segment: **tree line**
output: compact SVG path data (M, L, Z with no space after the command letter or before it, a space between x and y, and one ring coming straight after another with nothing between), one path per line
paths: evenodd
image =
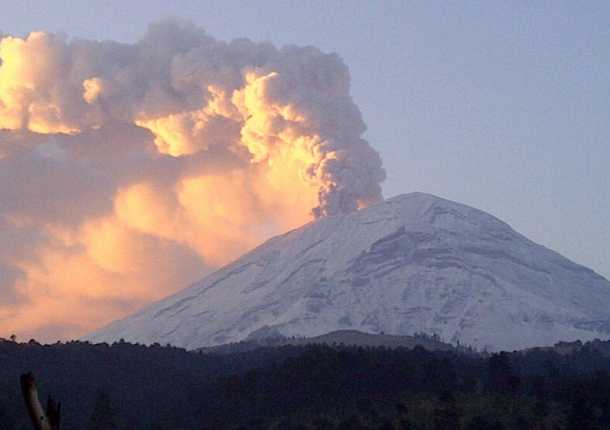
M119 342L112 345L73 342L45 345L0 340L0 429L5 430L30 429L19 390L19 374L32 371L40 382L39 390L43 399L49 394L62 401L62 429L98 430L261 429L431 429L549 429L610 429L610 343L598 341L509 353L487 354L466 354L454 351L429 351L421 347L396 349L322 345L263 347L251 351L222 354L204 354L162 345L145 346Z

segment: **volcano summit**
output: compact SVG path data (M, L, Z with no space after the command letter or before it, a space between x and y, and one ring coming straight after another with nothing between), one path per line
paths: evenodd
M586 340L610 337L610 283L603 277L526 238L498 219L480 210L423 193L411 193L389 199L382 203L350 214L327 217L272 239L194 285L127 318L116 322L88 336L91 341L112 341L122 338L129 341L147 343L169 343L191 349L243 340L249 337L281 335L313 336L344 329L354 329L366 332L407 335L419 332L439 335L441 339L493 350L516 349L553 344L558 341Z

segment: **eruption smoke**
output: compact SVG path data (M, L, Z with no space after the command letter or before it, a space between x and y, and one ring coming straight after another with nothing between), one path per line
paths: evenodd
M137 44L80 40L38 31L23 38L0 35L0 326L0 337L14 333L46 339L76 336L172 292L260 243L263 239L318 217L348 212L380 200L384 173L378 153L361 137L366 127L349 93L349 72L338 56L309 47L276 47L243 39L227 43L213 39L195 25L175 20L166 20L153 25Z

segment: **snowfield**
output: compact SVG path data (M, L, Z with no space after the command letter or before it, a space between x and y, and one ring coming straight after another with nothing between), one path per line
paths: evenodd
M610 284L605 278L524 237L496 218L479 210L423 193L411 193L386 200L382 203L350 214L324 218L272 239L192 286L133 315L90 334L87 339L96 342L111 342L123 338L130 342L171 344L191 349L239 341L249 337L281 335L315 336L338 330L352 329L372 333L410 335L419 332L438 335L445 341L470 345L489 350L518 349L580 339L610 338Z

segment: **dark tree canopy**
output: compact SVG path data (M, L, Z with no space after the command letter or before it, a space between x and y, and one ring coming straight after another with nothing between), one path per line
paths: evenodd
M551 348L499 354L464 354L453 351L428 351L422 348L395 349L316 345L269 347L243 352L203 354L170 347L135 345L123 342L112 345L77 342L49 345L3 341L0 345L0 429L5 430L30 429L19 390L19 374L31 371L36 375L42 400L50 395L62 401L62 430L94 430L289 429L470 429L610 429L610 343L597 341L578 346L568 353L559 353Z

